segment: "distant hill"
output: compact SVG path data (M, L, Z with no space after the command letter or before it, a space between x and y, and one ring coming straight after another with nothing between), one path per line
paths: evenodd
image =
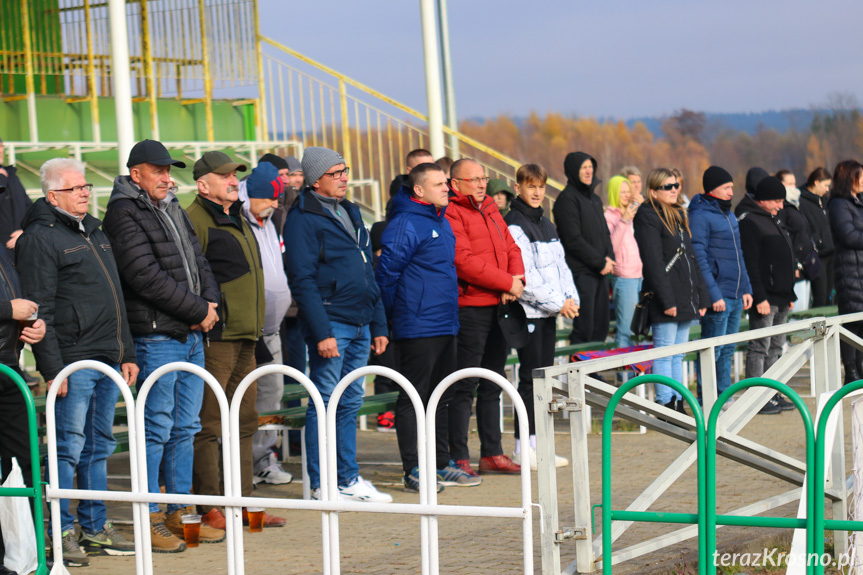
M725 128L736 131L742 131L751 135L755 133L759 127L772 128L781 133L793 128L802 131L809 130L815 111L808 109L793 109L780 111L769 111L757 113L706 113L706 118L708 125L717 128ZM643 122L648 129L656 135L661 135L661 124L667 117L645 117L626 120L627 127L632 127L638 122ZM827 111L818 111L823 113Z

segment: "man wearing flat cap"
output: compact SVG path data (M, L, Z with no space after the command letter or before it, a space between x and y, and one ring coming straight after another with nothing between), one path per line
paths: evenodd
M167 362L182 361L204 367L204 337L215 326L220 292L190 221L172 190L171 167L185 168L185 164L172 158L162 142L144 139L132 148L127 164L131 174L116 177L103 224L104 230L110 239L121 280L129 322L141 371L138 378L142 381ZM150 390L145 407L148 488L150 492L159 493L161 476L167 493L187 494L191 492L194 445L194 437L200 429L199 417L205 384L199 376L185 371L175 371L162 376ZM179 552L185 549L181 515L190 512L184 504L168 504L166 516L155 503L150 503L152 549L157 552ZM222 541L225 532L202 524L200 539L207 542Z
M305 148L302 164L306 186L289 212L285 228L285 244L289 246L286 260L292 294L298 304L300 321L309 350L310 377L327 405L335 386L345 375L367 363L370 345L376 354L382 353L388 344L386 320L380 293L374 276L370 238L357 207L345 199L349 170L340 153L321 147ZM377 491L373 485L360 476L356 456L356 418L363 401L362 378L358 378L346 389L339 402L336 418L338 442L338 483L340 498L356 501L392 502L391 495ZM314 408L311 404L307 413L305 437L309 480L313 498L320 498L319 450L317 431L319 422Z
M242 204L239 200L237 171L245 172L247 168L220 151L208 151L196 162L193 169L198 195L186 210L198 237L203 252L209 263L219 287L218 318L205 346L205 367L219 382L230 402L241 380L256 367L254 350L263 332L265 307L264 279L259 248L252 232L242 215ZM215 394L206 387L200 413L201 431L195 436L193 486L195 494L222 494L219 442L221 435L220 409ZM240 408L240 423L241 487L243 497L252 495L252 441L257 428L258 414L256 408L257 387L254 383L245 393ZM202 523L224 530L225 518L220 508L204 505L198 508L203 514Z

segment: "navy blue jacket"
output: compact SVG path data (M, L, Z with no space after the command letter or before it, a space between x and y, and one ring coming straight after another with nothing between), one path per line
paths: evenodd
M710 296L711 304L725 298L739 299L744 294L752 294L752 289L745 265L737 219L731 211L723 212L716 201L699 193L691 200L688 209L693 248Z
M426 205L413 201L405 188L401 188L393 200L388 224L382 238L382 251L375 274L395 340L457 335L459 330L458 311L458 280L455 265L455 237L449 222L444 216L446 208L441 209L439 214L434 205Z
M363 222L358 208L347 200L340 202L340 206L347 210L355 230L354 234L348 233L341 221L326 211L309 188L305 188L289 211L285 224L283 238L288 247L286 261L292 295L297 302L300 316L310 336L317 342L334 336L330 321L357 326L370 325L372 338L388 335L385 316L372 265L372 256L369 233Z

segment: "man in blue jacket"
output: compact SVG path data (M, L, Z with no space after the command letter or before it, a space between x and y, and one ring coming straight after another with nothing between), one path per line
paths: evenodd
M386 321L379 289L374 279L370 238L357 207L345 199L349 170L340 153L321 147L308 147L305 151L302 163L306 186L289 212L285 226L284 242L289 246L286 259L292 295L298 305L301 325L309 350L310 376L327 404L336 385L348 373L366 365L371 344L376 354L382 353L388 344ZM361 477L356 459L356 418L363 401L363 381L360 377L346 389L339 402L336 419L338 442L338 482L340 497L354 501L391 502L392 496L377 491L372 484ZM305 438L308 460L308 475L313 498L320 499L319 451L316 412L311 402L307 412Z
M402 187L392 200L391 219L382 238L382 251L375 274L398 350L398 369L414 386L426 407L436 385L457 368L456 353L456 337L459 331L458 308L458 281L455 265L455 236L445 216L449 190L445 173L435 163L423 163L413 168L409 175L407 187ZM401 389L396 406L396 426L406 489L419 491L416 416L410 397ZM468 475L458 467L449 453L447 407L449 392L441 399L436 412L436 435L438 480L441 485L467 486L480 485L481 478Z
M742 310L748 310L752 303L752 291L743 256L737 219L731 211L731 200L733 196L733 183L731 175L721 167L711 165L703 174L703 194L695 196L689 206L690 225L692 233L692 244L710 296L711 305L701 320L703 339L738 333ZM735 347L734 343L715 348L717 395L721 393L731 385L731 363ZM700 362L697 362L698 376L698 395L701 400L702 391Z

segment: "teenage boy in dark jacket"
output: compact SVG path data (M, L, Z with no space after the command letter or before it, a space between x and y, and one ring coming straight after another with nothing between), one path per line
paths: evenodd
M374 277L370 239L357 207L345 199L349 170L340 153L321 147L305 148L302 166L307 186L289 212L286 222L284 240L287 247L287 266L292 295L298 305L301 324L309 350L310 376L327 404L338 382L351 371L366 365L371 346L377 355L384 351L388 343L385 313ZM360 476L356 456L356 417L363 400L363 378L358 378L346 389L338 404L336 419L339 456L337 473L340 496L354 501L391 502L393 497L380 491ZM308 474L313 499L320 499L319 449L317 433L318 420L314 406L310 404L307 412L305 436Z
M736 208L746 266L752 287L754 309L750 309L750 329L757 329L785 323L796 299L794 288L796 264L791 240L784 226L777 216L783 205L786 194L785 186L775 177L767 176L759 182L752 197L746 196ZM759 377L779 359L785 339L783 335L749 341L746 362L746 378ZM786 400L775 398L763 407L762 413L776 413L785 406Z
M17 265L25 297L39 304L39 316L46 323L46 336L33 349L38 368L49 386L65 366L79 360L100 360L120 372L128 385L135 383L138 372L134 345L128 325L120 281L108 237L99 229L102 222L88 214L91 185L86 182L83 163L67 158L56 158L43 163L40 172L45 197L36 201L27 212L16 248ZM60 383L55 406L59 487L70 489L77 471L77 484L80 489L107 490L107 459L115 447L112 431L115 409L120 390L111 378L99 370L77 370ZM79 541L87 550L114 555L134 555L134 543L124 539L106 519L106 507L103 501L81 501L76 509L82 533L76 542L73 516L69 510L69 500L61 501L61 533L53 533L53 537L62 537L64 561L80 566L89 562L78 546Z
M565 250L567 264L570 269L581 300L581 312L574 320L570 340L571 344L606 340L610 325L610 313L608 276L614 269L614 251L601 200L594 191L601 181L596 177L597 161L583 151L567 154L563 164L568 183L554 204L553 211L558 233Z
M141 370L139 377L143 381L154 371L167 363L181 361L204 367L204 335L216 324L219 289L202 251L192 225L172 191L171 166L185 168L185 164L172 158L165 147L158 141L144 140L132 147L127 163L131 175L116 177L105 216L103 227L111 242L121 281L130 325ZM199 416L204 390L204 381L198 375L185 371L173 371L161 377L150 390L145 406L148 488L151 493L159 493L161 476L166 493L187 494L191 492L195 434L201 429ZM193 513L189 506L169 503L166 516L155 503L149 503L153 552L180 552L185 550L181 514ZM218 542L225 538L225 532L202 523L200 537L203 542Z
M398 371L413 384L426 407L436 385L457 368L456 353L456 338L459 329L458 310L458 281L455 266L455 237L445 214L449 200L446 174L435 163L425 163L414 167L409 176L408 186L401 189L393 199L390 220L382 239L382 250L375 273L398 351ZM418 492L419 483L415 410L406 392L400 390L396 411L397 433L404 471L405 487ZM459 468L449 453L447 408L451 395L451 387L446 396L441 398L436 413L437 465L439 482L443 485L464 486L479 485L482 479L469 475Z

